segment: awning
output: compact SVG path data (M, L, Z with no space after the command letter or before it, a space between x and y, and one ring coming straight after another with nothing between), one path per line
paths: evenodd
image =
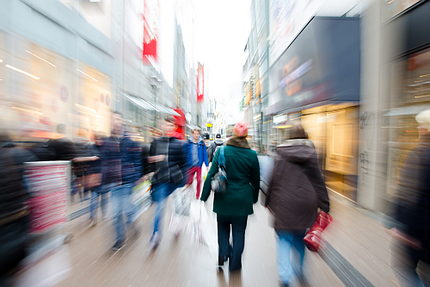
M156 108L144 100L133 96L128 95L123 93L124 96L132 102L138 106L146 110L157 110Z
M140 98L135 97L124 93L121 93L132 102L137 105L146 110L155 110L159 112L176 116L180 116L181 115L172 109L161 105L154 105Z
M359 102L360 96L360 17L314 17L303 29L278 59L274 62L269 71L269 76L271 80L269 84L269 97L271 104L265 111L265 115L271 115L286 110L290 112L303 110L311 106L318 106L326 102Z
M176 116L180 116L181 115L174 110L168 107L161 105L157 104L156 103L155 108L158 110L163 113L172 115Z

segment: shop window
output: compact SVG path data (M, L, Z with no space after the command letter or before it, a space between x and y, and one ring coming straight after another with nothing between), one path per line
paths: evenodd
M387 132L388 138L387 146L388 150L386 196L389 197L393 195L397 186L400 172L407 154L411 148L415 147L419 140L419 136L415 116L420 112L430 108L430 49L425 49L393 63L391 71L391 85L389 108L384 114L384 119L387 124L383 126L383 131Z
M352 140L353 136L353 125L351 124L335 124L337 125L333 125L333 133L332 137L333 137L332 141L333 147L333 155L338 156L345 157L349 157L353 156L352 151L353 144Z

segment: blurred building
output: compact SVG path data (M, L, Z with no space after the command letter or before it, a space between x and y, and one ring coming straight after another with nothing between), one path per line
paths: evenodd
M300 121L315 144L328 187L367 208L383 212L396 186L399 172L407 151L418 142L418 134L414 117L419 112L430 107L428 92L428 58L430 43L428 35L430 3L426 1L333 1L267 1L253 0L251 4L251 29L244 53L245 57L243 69L243 107L247 121L253 125L250 131L255 148L265 153L288 137L288 130L296 121Z
M99 130L110 133L110 111L122 112L126 122L138 130L149 140L149 127L156 126L159 120L167 114L176 114L173 108L186 108L189 113L196 112L188 104L191 100L187 89L193 89L194 83L188 84L193 75L187 74L195 59L187 61L182 40L175 36L183 29L180 25L175 28L176 21L174 1L144 0L48 0L44 1L24 0L13 0L0 2L0 93L2 101L0 109L4 116L1 125L13 129L15 139L47 131L53 131L60 122L69 126L69 136L74 137L81 128L92 132ZM197 119L189 121L197 125Z
M361 81L362 85L360 109L359 182L359 190L358 197L359 203L367 208L384 211L397 185L400 170L408 150L418 143L418 132L415 117L418 113L430 107L429 87L430 67L430 49L429 25L430 1L401 1L371 1L362 14L362 64Z
M245 50L246 58L243 71L243 87L244 99L243 104L247 121L252 125L250 134L255 147L262 152L266 152L282 142L287 136L288 130L295 121L300 121L308 132L310 137L315 143L328 186L356 201L357 179L357 159L358 111L360 92L360 20L357 16L356 1L344 1L339 5L327 5L334 1L266 1L254 0L251 5L251 30Z

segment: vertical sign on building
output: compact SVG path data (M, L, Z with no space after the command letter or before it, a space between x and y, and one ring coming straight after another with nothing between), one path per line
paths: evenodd
M199 103L203 102L204 96L204 66L200 63L198 63L197 76L197 102Z
M151 64L151 62L157 60L157 48L158 34L160 14L160 8L158 0L144 0L144 12L143 16L144 24L143 22L144 27L143 50L143 62L146 64Z

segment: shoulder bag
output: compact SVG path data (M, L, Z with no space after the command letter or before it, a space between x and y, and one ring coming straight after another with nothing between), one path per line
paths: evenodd
M218 160L218 171L213 177L211 183L211 188L214 193L219 194L224 194L226 191L227 179L228 181L227 176L225 169L225 163L224 146L220 146L220 154Z

